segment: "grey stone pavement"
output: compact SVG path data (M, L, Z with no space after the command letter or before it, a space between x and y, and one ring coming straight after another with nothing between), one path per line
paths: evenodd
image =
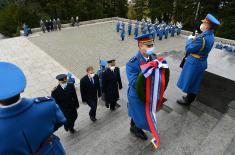
M142 141L134 137L129 131L129 124L130 120L127 114L127 99L126 95L127 89L127 81L125 73L125 64L137 51L137 44L132 37L128 37L123 43L120 39L119 35L114 31L115 25L111 22L107 22L81 26L78 28L67 28L60 31L42 34L43 33L37 33L28 38L22 37L0 40L0 61L9 61L18 64L24 71L27 77L28 83L27 88L23 95L29 97L49 95L51 90L57 83L54 77L59 73L66 73L69 71L76 75L77 78L81 78L85 73L85 69L88 65L92 65L97 69L99 58L106 59L115 58L121 69L121 75L124 87L120 92L120 101L121 107L113 112L106 108L103 102L99 100L97 114L98 121L95 123L91 122L88 115L89 107L81 103L79 87L79 80L77 80L77 92L80 102L80 107L78 110L78 118L75 125L76 133L72 135L66 132L61 128L56 133L60 138L68 155L132 155L136 154L141 155L176 155L190 155L194 154L211 155L230 155L235 154L235 120L226 114L222 114L198 102L194 102L190 108L185 108L176 104L175 100L183 95L181 91L177 89L176 84L180 71L179 64L183 56L183 52L185 41L185 36L178 36L160 41L156 40L155 45L157 53L165 56L169 64L171 71L170 82L167 90L164 96L168 99L162 110L157 113L161 143L161 148L155 151L150 143L150 139L146 141ZM151 134L147 133L150 138Z
M42 34L38 37L29 38L29 40L39 47L68 69L77 76L81 77L85 74L85 70L87 66L92 65L97 68L99 66L98 62L99 58L107 60L113 58L117 60L117 66L124 66L129 59L134 56L138 49L136 41L131 37L126 37L126 39L123 43L121 40L118 33L115 32L115 23L109 22L104 24L102 23L88 25L84 25L79 28L75 27L60 31ZM184 48L184 38L177 36L177 37L162 41L156 40L156 44L155 46L157 51L162 52L172 50L179 50Z

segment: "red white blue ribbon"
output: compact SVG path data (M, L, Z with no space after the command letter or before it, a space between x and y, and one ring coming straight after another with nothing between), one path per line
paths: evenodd
M151 141L155 147L155 148L159 148L160 146L160 140L158 132L157 122L156 113L162 105L163 97L165 89L165 69L169 67L168 66L167 61L162 58L158 58L148 63L140 66L142 74L145 76L146 80L146 114L148 123L151 131L154 137L155 138Z

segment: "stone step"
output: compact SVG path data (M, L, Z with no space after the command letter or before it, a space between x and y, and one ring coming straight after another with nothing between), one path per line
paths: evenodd
M229 116L225 114L210 133L200 145L194 154L197 155L213 155L217 154L220 155L224 154L224 153L231 143L235 135L235 120ZM231 146L229 147L233 147L235 146Z
M167 151L168 148L172 147L172 146L171 142L174 141L183 135L186 130L187 132L187 129L193 126L194 122L197 122L195 121L199 120L200 116L190 111L187 112L181 115L180 116L178 121L173 121L170 128L169 128L162 132L160 132L161 145L160 149L155 150L152 146L149 145L149 146L142 150L142 151L138 153L142 155L149 154L162 154ZM179 114L173 111L173 113L179 115ZM159 125L161 125L160 122Z
M191 127L187 127L182 134L177 138L171 141L167 148L167 150L162 154L169 154L173 152L174 152L174 155L191 154L197 149L199 145L211 131L216 124L218 120L215 118L205 113L200 116L199 120L194 123Z
M95 123L91 121L87 113L87 117L78 123L80 124L78 129L79 139L84 139L84 136L86 139L87 134L91 133L96 130L100 130L104 125L109 123L114 120L118 120L121 115L119 114L119 110L112 112L108 109L104 108L100 108L99 113L97 113L97 119L99 119ZM76 142L76 136L75 139L69 140L70 141L66 141L66 146L69 146L71 144L77 143Z
M126 120L121 123L117 124L116 126L111 128L109 132L108 132L98 140L97 144L94 146L93 146L91 150L89 150L87 154L134 154L140 150L147 145L149 145L150 140L144 141L143 141L137 138L131 133L130 132L129 127L130 129L130 123L129 118L126 122ZM164 111L159 111L159 114L158 112L157 117L162 118L167 117L168 113ZM151 138L151 134L147 133L149 137L149 139Z
M224 155L234 155L235 153L235 136L234 136L231 143L230 144L227 148L225 152L224 151Z

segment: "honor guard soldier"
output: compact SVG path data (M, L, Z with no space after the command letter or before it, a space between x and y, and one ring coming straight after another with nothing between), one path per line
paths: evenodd
M150 131L146 116L146 111L145 102L141 101L137 94L136 89L136 84L137 78L141 71L140 70L140 65L145 64L150 61L151 61L157 58L156 57L154 53L154 49L153 44L154 46L154 40L152 34L146 34L135 38L138 42L139 51L136 54L133 58L129 60L129 61L126 65L126 72L129 84L128 85L128 90L127 94L128 98L128 113L131 118L131 125L130 130L135 136L144 140L147 140L147 136L143 130L142 129L149 131Z
M68 81L67 79L68 83L69 83L74 85L76 81L75 80L75 79L71 73L69 72L67 73L67 77Z
M26 78L24 74L20 68L13 64L6 62L0 62L0 118L0 137L1 141L0 146L0 155L27 155L31 154L38 155L50 155L54 154L59 155L64 155L66 154L58 138L53 133L66 122L66 119L58 106L55 102L51 97L41 97L33 99L25 98L21 98L20 94L23 92L26 86Z
M139 24L137 20L137 23L135 25L134 36L137 37L138 35L139 28Z
M185 96L181 99L176 101L178 102L177 103L182 105L189 106L195 99L199 91L201 83L204 73L207 68L207 60L209 53L211 50L213 46L214 42L214 28L218 25L220 25L220 23L215 17L210 14L209 13L203 21L202 19L202 23L200 26L202 33L196 37L193 38L191 37L187 40L185 48L186 50L186 60L181 72L181 74L177 83L177 86L185 93L187 93L187 96Z
M120 28L120 24L121 24L119 20L118 20L116 24L116 31L119 32Z
M181 22L177 22L176 24L177 30L177 34L178 36L181 32L182 27L182 23Z
M128 24L128 35L130 36L131 35L132 27L132 21L130 20Z
M166 25L164 33L165 39L169 38L168 37L170 27L167 25Z
M175 25L173 23L171 26L171 37L174 37L175 31Z
M100 60L99 62L100 66L97 72L98 78L99 76L99 80L101 91L102 89L102 81L103 77L102 79L103 75L103 74L107 68L106 69L107 63L107 62L103 60ZM105 97L104 94L104 93L101 94L101 98L104 102L105 100L105 98L103 97Z
M125 37L125 26L124 22L123 22L120 29L120 36L122 41L124 41Z
M163 32L164 34L163 29L164 29L162 25L163 24L160 24L158 33L159 37L159 40L162 40Z

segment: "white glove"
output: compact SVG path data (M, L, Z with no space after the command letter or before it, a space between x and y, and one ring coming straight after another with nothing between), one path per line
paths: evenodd
M189 39L193 39L197 36L189 35L188 37L188 41Z

